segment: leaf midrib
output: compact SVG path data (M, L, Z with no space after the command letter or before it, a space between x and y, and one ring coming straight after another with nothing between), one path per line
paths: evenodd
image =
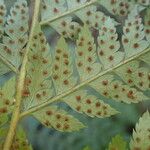
M129 62L135 59L136 59L141 56L149 52L150 51L150 47L148 47L148 48L139 53L138 53L131 57L123 61L117 65L113 67L103 71L93 77L89 78L91 79L85 80L85 81L70 89L63 93L56 96L52 98L51 98L45 102L44 102L41 104L37 106L35 106L24 112L22 112L22 114L20 116L21 118L34 112L39 110L48 105L52 103L60 100L64 97L70 94L86 85L102 76L110 72L111 72L116 69Z

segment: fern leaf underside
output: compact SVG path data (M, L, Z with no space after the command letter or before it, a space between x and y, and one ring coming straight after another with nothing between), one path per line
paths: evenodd
M27 112L31 110L33 113L32 115L41 121L46 126L55 128L60 131L73 131L85 127L81 122L65 112L65 110L59 109L56 105L52 106L46 106L49 104L56 101L60 101L66 103L74 110L80 113L83 113L91 117L100 117L98 118L108 117L119 112L113 108L108 104L102 101L105 99L120 101L127 103L137 103L150 98L143 92L149 90L150 85L149 62L149 44L147 32L146 32L149 28L147 16L145 19L145 23L143 24L142 19L139 15L139 9L135 6L133 10L124 15L129 17L125 21L124 25L120 24L110 17L99 11L96 6L89 6L74 13L74 15L80 19L82 23L73 21L73 16L68 16L52 22L47 23L56 30L60 24L63 27L57 32L61 34L54 48L53 48L47 43L46 38L41 28L41 23L37 24L34 30L34 35L31 43L26 70L26 77L24 83L24 90L22 91L23 103L22 111ZM20 66L25 47L28 39L28 8L25 0L18 0L12 8L9 15L6 20L5 28L3 30L3 23L0 28L6 34L2 35L2 42L0 43L1 55L9 61L12 65L18 69ZM42 21L46 20L53 19L57 13L60 14L74 9L70 2L63 1L50 5L47 0L44 0L41 15ZM119 34L116 26L119 25L122 29L122 35ZM76 7L85 4L74 1ZM68 42L65 38L69 38L73 39L73 44ZM89 88L98 93L98 96L90 92ZM0 110L3 106L3 101L0 101ZM14 93L9 97L13 100ZM51 13L47 13L49 9L53 12ZM50 116L48 112L53 112ZM3 91L0 96L3 97ZM5 84L1 89L5 88ZM62 115L58 118L58 114ZM144 9L147 5L147 4L144 5ZM147 55L141 55L145 53ZM94 34L96 31L97 35Z
M137 122L136 125L135 130L133 130L132 137L129 144L130 150L146 150L150 149L149 135L150 131L149 132L150 124L150 115L148 111L146 111L139 120L138 124ZM116 135L116 136L112 138L112 140L109 144L108 150L127 150L127 143L120 135Z

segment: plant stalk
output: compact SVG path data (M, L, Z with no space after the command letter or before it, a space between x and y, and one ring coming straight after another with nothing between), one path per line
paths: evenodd
M4 144L3 150L10 150L14 137L18 122L19 122L20 114L20 109L22 97L22 93L24 86L24 81L26 73L26 66L28 59L28 52L29 52L32 41L33 36L34 32L34 29L38 21L38 17L40 6L40 0L35 0L34 11L31 27L30 36L29 34L29 39L24 56L22 64L18 77L16 91L16 97L15 95L16 102L13 114L12 113L12 117L9 130L6 138Z

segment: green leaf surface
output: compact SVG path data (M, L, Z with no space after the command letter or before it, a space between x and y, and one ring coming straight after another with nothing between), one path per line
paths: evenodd
M107 99L115 100L119 102L129 103L137 103L149 99L143 91L149 90L149 49L146 49L149 44L146 31L149 27L147 13L144 20L140 15L141 11L145 9L147 2L139 6L134 4L143 2L137 1L104 1L103 6L97 5L90 6L86 4L90 1L66 1L68 0L59 1L43 0L41 11L41 22L36 25L31 42L26 69L26 75L24 83L24 88L22 92L23 102L23 114L32 114L46 126L55 128L60 131L74 131L84 127L82 123L73 117L57 107L47 105L58 101L66 103L74 110L87 116L100 118L109 117L118 113L114 108L107 104ZM25 0L18 0L11 9L5 25L5 30L1 40L0 49L1 47L1 55L5 58L15 67L19 70L28 38L28 8ZM55 42L50 46L47 42L47 40L40 26L46 24L42 22L47 22L49 26L55 29L60 35L55 46ZM12 91L7 96L3 96L4 90L16 89L10 86L6 86L1 92L2 99L1 104L1 112L5 111L4 107L5 100L13 98ZM2 63L0 70L2 75L6 72ZM7 120L7 116L1 115L2 120ZM108 9L107 13L101 10ZM108 10L114 14L111 16ZM63 118L69 117L69 121ZM66 17L67 13L72 15ZM9 109L10 114L13 109ZM91 88L93 92L89 92ZM105 4L109 4L107 7ZM80 8L82 5L83 9Z
M9 79L0 89L0 149L2 149L3 142L5 139L9 128L9 124L8 123L9 119L8 114L12 113L12 111L14 107L15 99L14 101L15 87L15 82L16 80L14 76L13 78Z
M149 62L150 58L150 52L149 52L145 54L140 57L140 59L146 63L150 66L150 60Z
M137 123L134 132L133 130L133 134L132 138L133 137L130 142L130 150L140 149L141 150L146 150L150 149L150 136L149 138L150 134L150 115L148 111L146 112L145 112L141 118L140 118L138 123Z
M148 0L143 0L145 1L141 0L133 0L139 4L140 4L144 6L150 6L150 1Z
M73 0L69 1L71 0L66 0L67 2L67 6L68 10L71 10L77 8L82 5L86 3L88 1L86 0Z
M41 15L42 20L46 20L52 18L53 18L57 15L59 15L66 11L65 2L65 0L60 0L62 1L58 0L52 0L54 1L50 0L44 0L42 4Z
M27 31L28 33L28 18L29 20L28 11L27 2L24 0L17 0L17 2L15 2L14 7L12 7L10 11L10 15L7 16L7 23L5 26L5 31L6 35L3 35L2 42L1 44L0 42L1 55L9 62L15 67L18 69L21 63L23 51L24 47L27 42L28 38Z
M124 140L120 135L116 135L116 136L112 138L112 140L109 145L108 150L127 150L126 144L127 146L127 144Z
M99 3L108 9L108 11L109 11L113 14L119 16L127 16L127 15L133 8L134 3L133 1L123 0L99 0Z
M51 88L52 84L52 81L50 77L51 75L51 61L52 61L50 53L50 48L46 41L46 39L39 25L37 25L33 36L32 45L30 48L29 56L29 60L27 64L27 73L26 78L24 84L24 89L22 93L24 100L24 106L27 110L28 107L31 107L37 105L41 103L47 99L52 97L53 93L53 88Z
M98 61L97 63L97 59L96 46L94 42L94 38L93 38L89 29L87 25L84 25L84 26L81 30L79 37L76 43L77 47L76 48L76 64L77 68L80 78L81 81L87 80L89 78L99 73L101 69L101 65Z
M3 125L0 125L0 149L3 149L4 140L5 140L9 127L9 126L8 122L6 122L6 120L8 119L7 116L5 115L6 118L5 118L6 120L5 120L5 123ZM3 118L0 118L0 120ZM4 121L4 120L1 120ZM4 119L4 118L3 119Z
M67 97L63 98L63 101L66 103L72 108L76 111L80 113L83 113L91 117L95 117L102 118L109 117L118 113L115 109L111 108L110 105L109 105L105 103L101 100L96 97L96 96L88 94L88 92L84 90L79 90L81 91L78 91Z
M10 78L0 89L0 118L5 114L11 113L11 112L13 108L13 106L15 102L14 96L15 92L15 84L16 80L14 76L13 78Z
M55 1L49 0L44 0L42 4L42 8L41 15L42 20L49 20L55 18L55 17L60 15L64 13L66 13L73 10L74 9L78 9L78 7L79 7L86 4L89 1L85 0L80 1L74 0L60 0L62 1L58 0L53 0Z
M10 70L4 63L0 61L0 76L6 74L4 73L8 73Z
M105 52L113 55L118 59L113 62L109 64L103 60L98 55L98 49L96 49L96 43L91 33L92 33L88 26L84 25L81 29L79 36L76 42L75 48L69 49L68 41L61 36L58 40L51 58L50 53L43 53L42 54L40 46L37 46L40 42L37 37L33 41L33 46L31 49L31 54L29 57L29 66L27 72L28 75L27 78L24 95L30 102L25 100L25 104L29 106L25 108L30 112L34 111L38 113L40 106L44 110L47 105L57 101L63 101L68 104L71 108L80 113L82 113L92 117L100 117L98 118L108 117L117 113L115 109L102 101L105 99L109 99L130 104L131 103L136 103L150 99L142 91L148 90L149 86L149 82L146 82L149 77L149 70L147 64L144 66L136 65L137 67L130 65L131 64L136 62L141 63L141 59L137 59L135 56L135 60L125 58L122 54L124 53L122 49L120 50L120 45L117 39L118 38L115 27L110 18L103 24L108 28L105 29L105 26L100 29L100 34L99 38L102 38L106 43L109 37L114 36L109 41L110 44L105 44ZM132 77L132 79L138 78L138 80L133 82L133 84L129 84L128 81L130 78L126 74L128 63L130 67L134 68L135 71ZM95 91L99 93L99 96L94 94L90 94L86 92L86 87L91 88ZM78 91L83 97L82 102L78 102L76 98ZM42 63L41 58L45 60L45 55L49 56L49 61L46 65ZM49 87L47 88L42 89L41 85L41 81L43 82L44 79ZM100 103L102 107L98 107L97 109L92 109L91 106L95 108L96 107L96 103ZM115 42L113 50L107 49ZM144 74L144 78L140 78L139 74ZM139 82L144 85L140 88ZM36 29L37 35L40 30ZM36 52L40 50L40 55ZM30 99L30 94L34 95ZM104 30L106 33L106 35L103 34ZM43 71L44 67L48 68ZM70 51L74 49L74 53ZM38 68L34 66L42 66ZM110 29L113 32L109 32ZM101 45L98 45L100 49ZM149 51L146 48L145 51ZM45 89L48 91L45 93ZM74 75L75 71L77 73ZM48 96L47 98L47 93L48 92Z
M60 19L55 21L56 22L49 23L49 25L53 28L61 35L66 38L68 38L72 39L77 38L78 33L80 32L80 28L81 28L80 24L72 20L74 19L70 16L66 16L68 17L64 17Z
M146 67L141 67L140 65L140 61L133 61L129 63L128 63L121 67L117 69L116 68L116 72L128 85L133 86L135 86L140 89L144 91L149 89L150 87L149 88L150 82L149 78L150 74L150 70L148 65L148 67L144 66Z
M53 81L55 88L56 94L62 93L67 90L73 87L77 82L77 77L73 76L73 56L71 56L71 52L68 47L67 43L66 43L64 38L62 36L58 41L55 49L55 53L54 60L52 66L52 75Z
M79 17L80 18L82 22L84 22L87 26L92 27L96 29L98 29L102 27L105 23L106 21L109 17L104 14L103 12L99 11L98 10L96 6L92 5L93 6L89 6L76 12L75 15ZM116 25L118 24L115 20L111 18L113 24Z
M102 26L99 31L98 44L98 54L100 61L103 65L104 69L106 69L114 66L120 63L124 58L124 52L118 51L120 47L120 44L118 40L118 34L116 33L116 29L113 22L111 18L108 18Z
M37 112L33 113L33 116L36 118L44 125L51 128L52 127L59 131L71 132L72 131L77 131L85 127L81 122L72 116L70 115L65 111L61 109L57 109L59 108L56 106L49 106L45 108L44 109Z
M147 7L146 14L144 19L144 23L145 27L144 25L145 28L144 29L147 41L149 41L149 45L150 43L150 9L148 8Z
M6 14L7 10L6 12L6 7L4 3L4 0L1 0L0 3L0 37L1 39L3 32L4 34L4 25L6 20L5 16L6 18Z
M120 17L124 17L128 15L134 8L136 6L141 7L139 8L145 9L143 8L150 5L150 1L148 0L99 0L99 3L103 6L111 13L115 15Z
M141 101L149 99L149 98L135 88L133 88L126 84L120 80L116 79L115 78L113 75L105 75L103 76L91 83L90 82L90 86L94 88L95 90L105 97L113 99L117 101L123 101L125 103L137 103Z
M122 37L122 42L125 50L126 56L126 57L130 57L133 56L133 55L138 53L147 48L149 44L148 43L145 39L144 27L142 23L142 19L138 16L138 11L136 7L132 10L132 12L128 15L128 19L125 22L125 26L123 28L124 35Z

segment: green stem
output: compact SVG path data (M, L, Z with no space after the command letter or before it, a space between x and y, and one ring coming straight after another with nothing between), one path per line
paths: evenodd
M12 144L15 133L20 116L20 109L22 97L22 93L24 85L24 81L26 73L26 66L28 59L28 52L29 52L32 41L33 36L34 32L34 29L38 21L38 17L40 5L40 0L35 0L34 12L32 22L30 34L29 39L24 56L22 64L18 78L17 86L16 91L16 103L13 114L12 115L12 119L11 121L9 130L6 138L5 141L4 145L3 150L10 150L10 148Z
M41 109L46 106L47 106L52 103L60 100L64 97L79 89L88 84L104 75L109 73L125 64L126 64L132 61L149 52L150 50L150 48L148 48L143 51L123 61L117 65L106 70L102 72L101 72L95 76L85 81L78 85L63 93L52 98L45 102L40 105L36 106L32 108L27 111L23 112L20 116L21 118L32 113Z
M74 9L72 9L63 13L62 14L57 16L53 18L48 19L40 22L40 25L45 25L49 23L54 22L54 21L59 19L63 17L71 14L82 9L91 5L97 2L99 0L93 0L89 2L87 2L87 3L80 6Z
M18 70L14 67L16 66L14 66L7 60L0 54L0 60L8 67L15 73L18 73Z

